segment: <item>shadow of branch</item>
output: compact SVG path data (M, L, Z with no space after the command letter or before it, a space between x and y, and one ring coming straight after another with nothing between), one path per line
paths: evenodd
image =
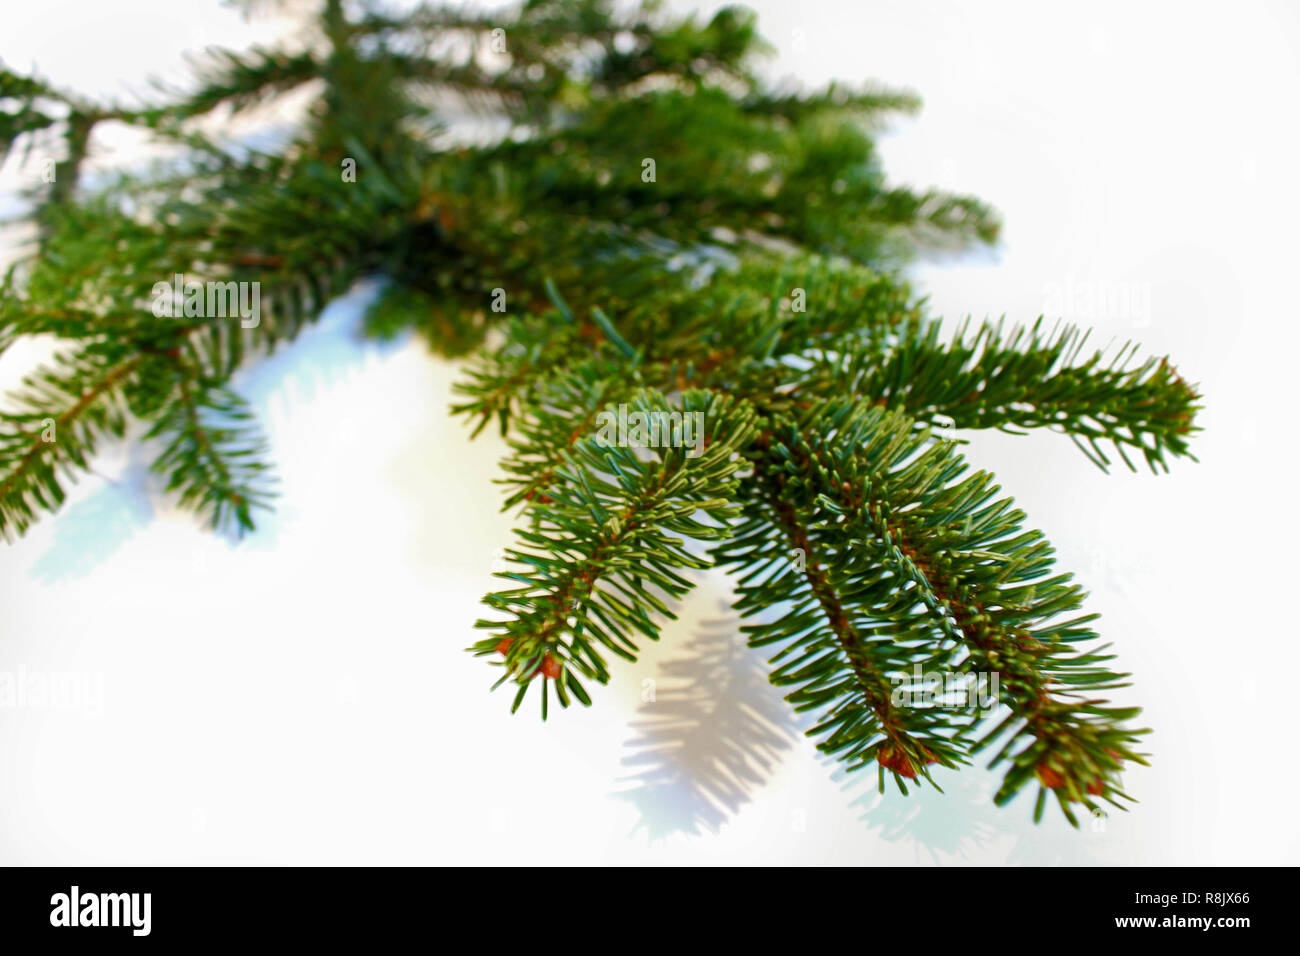
M763 655L746 647L735 616L705 621L682 649L681 655L665 662L631 724L634 733L627 743L628 754L621 763L634 772L621 779L630 785L615 796L634 804L640 816L635 830L643 830L652 841L677 833L694 834L716 831L747 802L770 775L779 758L799 736L794 713L769 682Z

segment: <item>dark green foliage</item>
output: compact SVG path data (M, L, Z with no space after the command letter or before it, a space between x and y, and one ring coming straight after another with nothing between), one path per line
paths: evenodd
M775 420L771 440L756 443L756 491L746 512L750 520L719 553L725 562L750 570L742 579L740 608L753 613L795 592L798 609L775 623L748 627L753 645L785 644L777 659L792 658L773 675L778 683L800 686L789 698L800 708L825 708L822 748L854 763L866 762L880 745L912 755L916 770L930 760L952 764L1015 726L996 758L1012 762L998 800L1008 799L1040 768L1053 768L1067 783L1057 794L1064 810L1117 765L1110 752L1132 760L1136 733L1121 726L1137 712L1108 707L1092 693L1120 686L1122 677L1103 666L1111 658L1088 648L1097 635L1085 626L1095 617L1081 611L1082 590L1053 569L1051 548L1039 533L1022 528L1023 516L984 472L971 474L951 443L930 441L907 417L860 401L833 400ZM888 674L909 674L918 663L924 672L997 673L1011 718L976 740L977 708L907 709L890 705ZM796 576L782 557L791 547L803 551L804 572ZM760 576L764 561L778 568L774 576ZM1123 795L1108 785L1106 798Z
M41 511L58 509L65 497L61 479L78 470L84 470L103 436L122 436L127 418L123 393L139 370L140 358L118 347L96 344L77 352L61 354L52 365L28 377L23 390L11 398L11 409L0 415L0 460L6 464L0 479L0 531L8 538L23 533Z
M524 546L505 554L520 569L503 574L520 586L488 596L488 605L510 616L505 620L479 623L497 634L474 645L477 654L505 651L507 676L518 681L517 708L547 654L561 667L554 691L566 707L569 693L589 704L580 677L604 683L609 677L604 652L635 661L637 636L653 640L659 635L656 617L674 617L665 600L679 598L692 586L684 571L706 567L710 563L685 549L683 537L701 541L727 536L735 512L736 474L743 464L739 451L753 438L754 410L713 393L688 389L678 405L647 389L631 397L630 412L700 414L705 425L702 453L692 458L687 447L667 447L641 458L633 448L607 444L589 434L555 457L563 462L549 471L544 493L531 499L527 527L518 533ZM554 447L543 437L537 444L550 450ZM543 712L548 685L543 681Z
M180 503L208 516L213 527L222 528L232 524L242 531L253 529L252 509L266 506L271 495L264 476L267 466L259 459L266 446L252 426L252 416L241 398L223 387L207 387L200 376L191 381L184 366L172 366L168 369L176 380L177 398L168 404L166 416L158 420L146 438L164 437L168 444L153 466L168 477L167 491L177 492Z
M1044 334L1041 319L1030 328L1018 327L1005 334L1001 323L982 323L972 337L962 327L951 342L940 342L940 323L909 319L886 360L858 360L832 374L824 387L827 394L856 394L933 420L941 415L955 427L1016 429L1049 426L1071 435L1078 447L1104 470L1110 462L1097 443L1107 440L1132 470L1125 446L1140 451L1152 469L1169 467L1164 454L1189 455L1187 437L1197 397L1165 359L1150 359L1130 368L1137 347L1130 342L1108 358L1100 349L1080 361L1087 335L1073 326Z
M364 318L369 333L388 338L413 330L443 355L471 355L456 412L506 435L505 506L520 508L521 527L475 653L492 659L520 702L539 681L541 706L590 702L589 686L612 678L611 657L634 660L705 566L733 570L749 643L771 654L772 678L798 710L815 713L818 745L853 769L875 764L899 784L968 763L985 747L1006 770L999 803L1037 779L1039 812L1050 791L1073 822L1076 804L1123 800L1117 773L1138 754L1135 713L1096 696L1123 683L1097 645L1080 587L1053 566L1051 549L984 472L973 472L936 427L1061 430L1105 468L1104 445L1155 470L1188 451L1198 397L1166 360L1085 351L1082 332L1038 322L1027 328L986 323L947 334L897 272L917 252L994 242L999 219L977 199L888 185L872 137L885 115L919 108L914 94L869 85L812 91L766 85L752 69L762 45L749 12L728 7L707 21L668 18L651 6L620 14L608 0L534 0L491 16L425 4L408 14L326 0L302 50L209 51L196 61L196 85L135 109L89 102L0 68L0 159L54 153L57 177L32 189L39 238L3 280L0 352L21 336L59 339L62 358L32 376L0 416L0 534L12 538L58 504L101 442L138 420L171 493L214 525L247 531L272 492L263 439L230 381L250 360L292 339L328 300L365 275L387 281ZM100 122L135 122L188 149L182 162L85 187L77 177ZM296 134L275 150L201 136L192 120L269 102L309 84L319 92ZM258 284L262 313L251 323L200 309L160 318L149 305L176 274L203 283ZM925 708L900 697L917 669L997 677L994 708L966 700ZM609 419L622 413L680 429L611 439Z

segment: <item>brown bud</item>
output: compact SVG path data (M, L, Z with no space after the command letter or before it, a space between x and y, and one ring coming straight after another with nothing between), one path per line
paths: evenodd
M915 779L916 774L909 758L901 749L886 746L880 748L877 755L877 759L882 766L895 772L908 779Z
M1060 772L1044 764L1036 767L1036 774L1044 786L1055 789L1064 787L1065 781Z

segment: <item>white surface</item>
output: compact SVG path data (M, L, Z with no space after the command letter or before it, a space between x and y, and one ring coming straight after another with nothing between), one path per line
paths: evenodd
M995 472L1084 582L1135 687L1121 699L1145 705L1154 765L1126 777L1140 805L1099 832L1073 832L1053 814L1035 828L1028 795L1001 811L987 800L997 777L977 770L949 777L948 796L877 797L873 777L848 786L818 756L733 630L722 577L710 576L638 666L622 666L592 707L537 720L534 700L512 719L506 692L486 693L494 672L463 652L510 524L491 482L502 446L492 435L475 442L446 413L456 372L411 342L383 348L354 338L362 288L329 310L318 327L242 380L270 433L283 491L279 512L242 545L215 538L161 499L136 450L106 453L62 513L0 552L0 673L77 676L75 705L0 708L0 862L54 864L272 862L1300 863L1292 796L1297 780L1286 669L1298 634L1287 604L1294 587L1295 249L1299 14L1288 3L1093 5L817 2L757 2L765 34L783 51L773 69L808 81L873 78L918 89L928 104L918 119L899 123L881 148L895 180L969 190L999 207L1008 223L1000 256L916 270L937 311L1033 319L1060 288L1150 293L1150 312L1125 318L1076 301L1073 318L1172 358L1206 394L1197 464L1180 461L1170 476L1099 474L1062 436L978 436L970 458ZM87 0L6 8L0 58L90 92L172 69L181 48L254 35L214 4L151 0L109 5ZM18 350L0 364L8 383L33 353ZM640 703L643 679L658 680L657 703Z

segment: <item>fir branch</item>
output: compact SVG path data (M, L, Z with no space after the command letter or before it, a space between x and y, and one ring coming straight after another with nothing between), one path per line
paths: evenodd
M783 428L761 434L749 453L755 467L746 519L732 539L714 550L720 564L736 567L738 576L736 609L745 617L766 612L775 619L743 627L752 647L780 646L771 676L775 686L796 688L786 695L796 711L821 710L819 721L807 734L821 738L818 748L842 760L852 771L877 760L883 773L888 768L904 794L904 779L915 779L918 773L933 782L927 765L938 762L951 768L964 762L966 719L941 710L921 711L899 706L896 700L900 676L944 662L926 643L899 641L883 624L913 603L879 567L864 563L853 539L820 516L786 443L771 437Z
M174 366L175 396L169 407L146 435L146 439L166 438L169 442L153 464L154 470L168 477L167 492L177 492L181 504L207 517L214 530L232 528L240 535L254 529L252 513L255 508L269 509L272 497L267 466L261 459L267 447L254 425L252 414L243 400L227 388L203 380L193 364L178 356Z
M669 606L648 588L655 587L668 599L679 598L692 584L681 572L708 564L686 550L681 536L703 541L722 535L734 509L730 503L739 464L737 452L752 434L753 410L719 395L691 390L676 404L651 391L640 392L628 404L629 414L644 414L651 421L686 423L682 415L703 418L697 457L681 444L638 449L601 430L582 439L548 488L545 502L535 498L529 505L530 527L518 533L525 547L507 551L506 558L519 569L500 574L521 586L489 595L485 601L507 619L480 621L477 626L497 632L473 646L477 655L504 653L505 676L520 684L514 705L517 709L538 670L554 681L558 700L567 707L570 692L585 704L590 700L579 678L605 683L609 676L603 651L633 661L638 648L633 634L656 640L659 631L653 616L674 617Z
M1108 357L1103 349L1081 358L1088 335L1071 325L1047 332L1041 319L1029 328L1019 326L1004 332L1002 322L983 322L971 336L963 325L951 343L940 342L940 323L913 319L902 328L884 360L852 361L848 374L835 377L827 393L852 393L937 423L942 415L955 427L1004 429L1050 427L1070 435L1085 454L1104 470L1110 462L1097 443L1109 441L1130 470L1134 467L1124 448L1138 450L1154 472L1159 466L1168 471L1167 454L1192 457L1188 445L1199 396L1163 357L1132 364L1138 347L1130 342Z
M784 451L815 491L825 518L855 542L872 565L884 568L914 610L891 617L896 641L954 641L953 663L1000 675L1000 691L1012 717L979 741L982 747L1010 728L1013 733L993 762L1012 761L996 800L1003 804L1037 775L1044 791L1053 789L1068 819L1075 820L1068 804L1076 800L1091 808L1093 795L1115 802L1126 795L1115 786L1114 775L1122 760L1142 760L1131 747L1141 733L1124 725L1138 710L1111 706L1094 694L1121 686L1124 677L1105 666L1108 656L1086 646L1098 638L1087 625L1096 615L1081 614L1082 590L1065 575L1052 574L1052 551L1040 533L1022 529L1023 516L1008 499L994 500L998 489L984 472L962 478L966 466L949 443L929 443L906 416L862 403L837 402L809 410Z
M16 396L16 410L0 414L4 429L0 434L0 536L11 541L25 532L40 511L56 511L65 498L64 481L75 469L85 470L101 436L122 436L125 426L125 410L121 392L143 359L139 354L91 347L57 357L53 366L25 378L22 391Z

